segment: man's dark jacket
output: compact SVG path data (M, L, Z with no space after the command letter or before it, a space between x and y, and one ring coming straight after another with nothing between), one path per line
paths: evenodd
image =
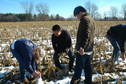
M109 35L113 37L114 39L115 37L120 47L121 52L125 52L124 45L125 45L126 37L126 24L121 24L119 25L109 27L111 28L107 31L107 35Z
M89 52L93 51L94 39L93 41L94 36L95 26L94 21L90 16L90 15L86 13L87 14L84 14L80 20L79 26L77 34L76 46L76 50L79 51L80 47L84 48L84 52Z
M61 33L58 37L53 34L52 35L52 42L55 53L61 53L66 51L66 49L71 47L72 45L71 37L70 37L69 33L65 30L61 30Z

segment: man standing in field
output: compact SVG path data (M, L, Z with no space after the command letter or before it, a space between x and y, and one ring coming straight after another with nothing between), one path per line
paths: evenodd
M55 52L53 57L56 67L60 68L58 69L63 69L63 68L60 63L59 60L59 58L62 54L64 52L68 54L70 60L69 63L69 71L72 72L73 70L74 55L74 54L71 48L72 44L71 38L69 34L66 30L61 30L60 26L58 25L54 25L52 29L53 32L52 37L52 41L53 47Z
M125 48L124 44L125 46L126 36L126 24L119 24L121 25L111 26L110 28L107 32L107 37L110 42L112 45L114 49L112 57L112 59L114 62L118 62L118 59L120 52L121 49L121 57L124 62L125 58L125 51L124 46Z
M95 26L94 21L82 6L77 6L74 10L74 16L76 16L80 21L78 30L77 34L76 45L76 59L75 72L73 77L71 81L71 84L77 83L78 84L81 77L82 69L84 68L85 75L85 79L84 84L92 84L92 67L90 61L91 55L93 51L94 39L93 41L94 36L94 32Z

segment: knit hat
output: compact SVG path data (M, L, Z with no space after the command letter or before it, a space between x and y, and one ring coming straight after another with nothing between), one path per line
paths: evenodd
M81 12L86 12L86 9L81 6L77 6L74 10L73 14L74 12L74 16L75 16Z

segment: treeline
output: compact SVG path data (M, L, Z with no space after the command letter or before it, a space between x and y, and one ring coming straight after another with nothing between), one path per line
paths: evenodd
M64 18L63 17L58 15L59 14L55 15L50 15L50 16L47 14L32 14L34 15L30 14L24 14L26 13L22 14L16 14L10 13L2 14L1 12L0 17L0 22L14 22L27 21L55 21L53 20L58 21L63 21L66 19Z
M26 13L17 14L9 13L3 14L1 12L0 17L0 22L15 22L30 21L66 21L79 20L77 18L70 16L72 17L66 18L65 18L61 16L58 14L54 15L50 15L50 16L47 14L24 14ZM95 20L108 21L124 20L126 20L126 18L114 17L106 17L102 18L94 18Z
M44 3L41 3L43 2L34 5L34 3L26 1L25 3L24 1L20 3L20 4L22 8L23 10L24 8L24 12L23 14L19 14L7 13L6 14L0 13L0 22L10 22L25 21L62 21L66 20L70 21L73 20L77 20L77 18L75 18L72 14L69 18L65 18L59 15L60 14L53 15L49 15L49 9L50 11L48 4ZM91 17L95 20L102 20L109 21L122 20L126 20L126 3L122 4L123 5L119 8L122 8L119 10L116 6L112 6L109 8L111 9L105 12L103 11L99 11L99 9L97 5L89 1L87 1L84 5L84 6L88 13L90 13ZM33 14L33 10L35 10L35 8L38 14Z

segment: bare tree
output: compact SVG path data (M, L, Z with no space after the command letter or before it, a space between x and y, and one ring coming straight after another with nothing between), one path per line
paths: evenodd
M89 1L85 3L85 7L88 13L91 13L91 2Z
M91 17L95 18L94 15L95 17L97 13L98 15L97 9L98 11L98 7L94 4L89 1L85 3L85 7L88 13L90 13Z
M34 4L31 2L27 2L25 1L20 3L23 8L25 12L28 16L29 21L30 20L32 16L32 13L34 8Z
M104 16L104 20L107 20L107 15L105 11L103 15Z
M110 11L109 11L111 16L113 20L117 20L117 15L118 11L117 8L112 6L110 9Z
M122 11L124 16L124 20L126 20L126 4L123 4L122 7Z
M45 3L41 3L43 2L40 3L36 5L36 9L39 13L40 14L48 14L49 12L49 6Z
M100 13L98 12L96 13L95 14L94 19L97 20L101 20L101 18L102 18Z
M59 21L60 19L59 13L58 15L57 13L55 17L56 21Z
M49 6L45 3L41 3L43 2L40 3L36 5L36 9L39 13L39 19L42 20L46 20L47 19L46 15L47 16L49 12Z

